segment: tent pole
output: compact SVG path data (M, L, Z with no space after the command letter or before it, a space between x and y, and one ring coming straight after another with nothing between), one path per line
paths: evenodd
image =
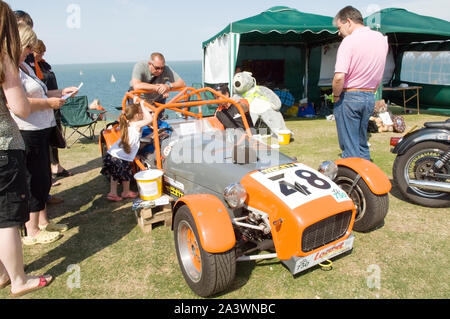
M305 47L305 56L306 54L305 61L305 82L304 93L304 97L308 98L308 90L309 72L308 68L309 66L309 61L310 49L306 44Z

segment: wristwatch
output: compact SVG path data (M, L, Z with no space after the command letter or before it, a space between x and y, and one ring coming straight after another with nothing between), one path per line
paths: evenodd
M173 88L171 83L169 82L167 82L167 84L171 90Z

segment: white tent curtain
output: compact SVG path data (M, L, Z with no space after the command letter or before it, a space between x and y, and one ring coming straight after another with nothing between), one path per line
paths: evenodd
M210 43L208 45L204 50L203 73L203 79L204 83L212 84L225 83L231 83L234 75L240 39L240 34L232 33L228 33L216 39ZM232 90L232 86L230 84L230 90Z
M322 51L320 72L320 76L318 86L331 86L334 75L334 70L336 62L337 51L340 44L340 42L336 43L333 43L322 46ZM382 84L388 84L392 77L395 67L395 63L392 50L390 48L387 55L385 68L383 77Z

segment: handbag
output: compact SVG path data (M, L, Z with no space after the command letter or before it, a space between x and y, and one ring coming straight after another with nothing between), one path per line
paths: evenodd
M398 115L396 115L395 117L394 115L392 122L393 120L393 128L395 132L402 133L405 131L406 125L406 124L403 117Z
M49 144L51 147L58 148L65 148L66 146L66 141L59 127L57 125L52 128L52 131L50 135Z

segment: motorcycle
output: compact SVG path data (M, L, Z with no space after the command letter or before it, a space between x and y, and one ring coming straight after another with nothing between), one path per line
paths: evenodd
M393 168L393 176L394 184L404 197L417 204L429 207L450 207L450 118L443 122L426 122L423 127L417 130L411 130L402 137L392 137L390 140L391 152L397 155L394 161Z

